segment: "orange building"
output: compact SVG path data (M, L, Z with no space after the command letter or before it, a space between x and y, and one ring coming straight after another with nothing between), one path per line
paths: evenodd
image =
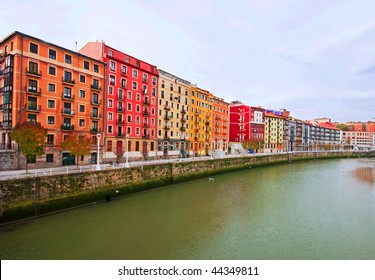
M369 122L347 122L345 125L348 127L349 131L362 132L375 132L375 122L371 121L367 121Z
M81 54L16 31L12 33L0 41L0 123L0 145L7 149L14 149L15 145L10 137L10 133L15 124L27 121L39 122L47 131L45 154L31 162L33 167L48 167L74 164L75 159L71 156L70 151L62 151L61 144L64 138L73 133L84 136L89 136L92 140L92 154L82 159L85 163L96 162L97 157L96 142L103 127L103 117L104 63ZM17 167L21 168L25 163L25 158L20 156Z
M214 96L213 99L213 107L212 114L213 112L212 125L212 131L213 151L223 151L227 152L228 148L229 138L229 103L224 101L224 99Z

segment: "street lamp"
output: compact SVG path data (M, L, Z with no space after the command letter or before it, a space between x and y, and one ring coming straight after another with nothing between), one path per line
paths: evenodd
M100 133L98 133L96 134L97 142L97 161L96 170L101 170L100 164L99 161L100 145L100 137L101 137Z
M126 138L126 158L125 167L128 168L129 168L128 155L128 142L129 136L127 133Z

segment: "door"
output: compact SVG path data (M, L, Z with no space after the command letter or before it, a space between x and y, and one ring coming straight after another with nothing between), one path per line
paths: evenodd
M116 146L116 155L123 155L123 145L122 141L117 141Z

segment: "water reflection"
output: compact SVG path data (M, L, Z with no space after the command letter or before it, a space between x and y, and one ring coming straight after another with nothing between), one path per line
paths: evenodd
M354 170L352 172L353 177L361 181L363 181L373 186L375 181L375 169L372 167L359 167L361 168L357 168Z

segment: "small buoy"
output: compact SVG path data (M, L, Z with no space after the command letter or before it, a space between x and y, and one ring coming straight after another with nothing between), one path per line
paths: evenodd
M212 182L214 181L214 178L209 178L209 181Z
M117 190L114 192L119 193L119 191Z

